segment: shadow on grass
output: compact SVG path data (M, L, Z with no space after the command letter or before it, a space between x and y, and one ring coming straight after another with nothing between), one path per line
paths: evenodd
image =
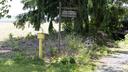
M117 53L128 54L128 48L113 48L109 50L113 53Z
M115 51L113 52L119 53L128 54L128 51Z

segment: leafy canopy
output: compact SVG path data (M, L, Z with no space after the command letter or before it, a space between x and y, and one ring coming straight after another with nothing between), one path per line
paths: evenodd
M105 32L112 32L121 27L121 23L120 22L122 18L123 20L124 15L126 12L126 10L122 7L123 3L127 3L128 1L126 0L22 0L22 2L24 5L23 9L25 10L29 10L29 12L21 14L17 16L17 21L15 23L16 26L20 28L24 26L26 22L30 22L30 24L32 24L36 30L39 30L41 24L45 22L45 16L47 16L47 20L51 21L50 22L49 31L52 31L53 26L51 22L55 20L53 19L59 15L57 7L59 6L59 1L63 2L62 3L62 7L77 7L77 17L73 19L71 18L62 18L62 22L64 23L64 27L65 31L70 32L74 32L78 33L83 34L94 32L95 33L99 30L101 30Z
M5 17L11 17L7 14L9 13L9 9L10 5L7 3L12 0L0 0L0 18Z

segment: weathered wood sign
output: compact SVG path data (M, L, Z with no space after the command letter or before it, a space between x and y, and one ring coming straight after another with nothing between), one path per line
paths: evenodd
M64 17L68 17L75 18L77 15L76 11L73 11L63 10L61 16Z
M77 12L78 8L76 7L60 7L62 8L58 7L56 8L61 9L62 13L61 11L61 17L68 17L73 18L77 17Z

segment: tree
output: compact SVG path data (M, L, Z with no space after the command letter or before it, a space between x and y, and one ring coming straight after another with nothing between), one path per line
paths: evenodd
M62 7L76 7L77 9L77 17L72 20L70 19L72 18L62 18L62 22L65 23L64 28L69 32L74 32L85 35L86 34L90 32L94 32L95 33L100 30L104 31L105 32L112 32L116 29L121 27L119 22L122 18L123 14L125 13L123 8L120 6L124 3L122 2L126 2L126 0L61 0L62 3ZM23 9L27 9L30 11L27 13L21 14L17 17L17 21L15 23L16 26L20 28L21 27L23 27L26 22L30 22L34 27L37 30L39 30L40 26L41 23L45 22L45 15L47 15L48 19L50 22L49 32L50 30L51 32L53 27L52 22L54 19L54 18L58 16L58 11L57 7L59 6L59 2L60 0L23 0L22 2L24 5ZM74 23L74 24L72 23L73 21Z
M11 17L8 14L9 13L9 7L11 6L9 4L7 4L9 2L9 0L0 0L0 18L2 18L2 17ZM11 1L11 0L10 1Z
M20 28L24 27L25 23L28 22L29 22L34 26L35 30L39 30L41 23L45 22L45 15L49 16L48 17L48 19L52 25L52 22L55 16L59 15L58 14L57 10L58 2L55 2L58 0L23 0L22 2L24 5L23 9L26 10L26 9L30 11L27 13L19 14L21 15L17 16L17 20L18 19L15 23L16 26Z

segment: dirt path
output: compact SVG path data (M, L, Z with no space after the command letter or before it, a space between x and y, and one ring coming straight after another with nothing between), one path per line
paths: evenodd
M128 67L125 66L128 66L128 50L124 50L124 52L122 48L122 50L118 50L117 53L111 54L111 55L100 59L99 62L98 66L97 67L96 71L93 72L128 72Z

